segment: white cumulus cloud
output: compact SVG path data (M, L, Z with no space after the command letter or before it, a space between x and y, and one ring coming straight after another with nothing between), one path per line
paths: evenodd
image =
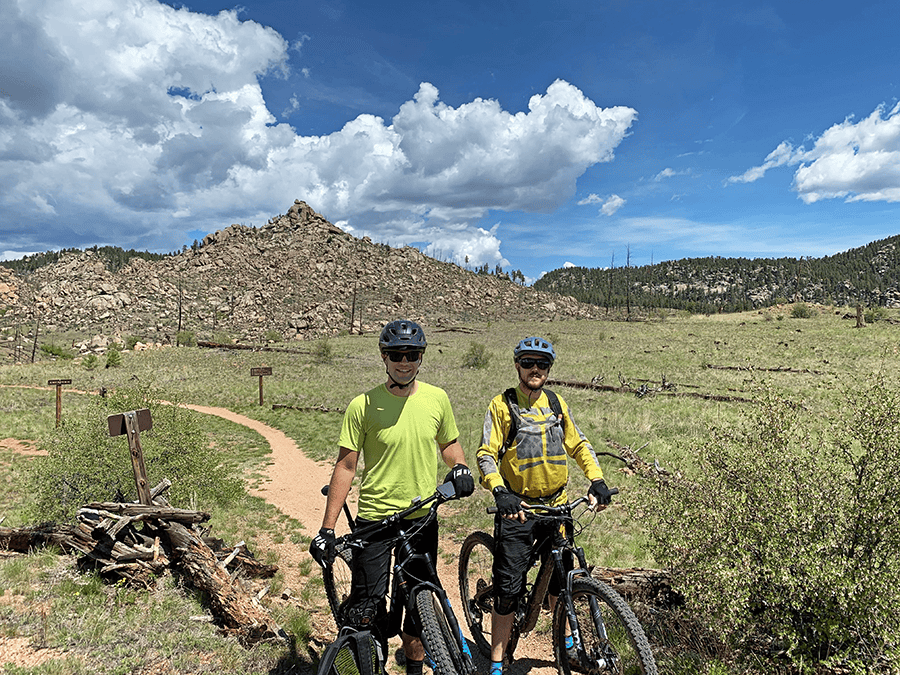
M752 182L762 177L771 168L788 165L799 165L794 174L793 188L804 202L811 203L824 199L844 198L848 201L900 201L900 103L889 110L882 104L866 118L854 123L852 117L832 126L816 139L808 150L803 146L796 148L784 141L768 155L761 166L751 168L742 175L729 178L729 183Z
M600 210L601 215L610 216L614 214L625 205L626 201L625 199L617 195L611 195L603 204Z
M263 222L299 198L351 231L395 244L420 242L452 259L503 265L498 228L487 231L476 223L491 210L545 212L558 207L573 195L577 178L592 164L609 161L638 114L629 107L599 108L574 85L559 79L529 101L527 111L507 112L494 100L478 98L455 107L442 103L437 88L426 81L390 120L363 113L330 135L304 136L269 112L259 81L260 76L288 74L288 52L301 53L302 42L291 45L273 29L240 18L233 10L209 16L150 0L93 0L87 4L57 0L0 0L0 162L0 231L11 249L35 250L106 243L155 250L178 249L188 230L212 231L234 222ZM303 102L293 97L289 109L298 109Z

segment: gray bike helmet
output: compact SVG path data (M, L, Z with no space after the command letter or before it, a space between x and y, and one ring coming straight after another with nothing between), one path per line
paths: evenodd
M514 350L514 359L518 360L519 356L524 353L536 353L546 355L550 360L551 364L555 361L556 355L552 345L549 341L539 337L526 337L519 342Z
M425 351L427 345L424 332L418 324L412 321L402 319L393 321L384 326L379 339L379 347L383 351L410 349Z

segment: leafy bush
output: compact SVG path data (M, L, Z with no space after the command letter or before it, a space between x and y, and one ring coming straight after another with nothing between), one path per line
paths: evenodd
M113 344L111 344L108 349L106 357L106 368L118 367L122 365L123 360L120 350Z
M490 354L487 350L484 344L472 342L464 356L463 361L463 367L481 369L486 368L490 361Z
M802 319L811 318L814 314L813 310L805 303L799 302L792 305L791 316L793 318L797 318Z
M97 368L99 364L99 359L94 353L90 353L82 359L82 364L86 370L93 370Z
M326 339L322 339L315 343L312 349L312 355L315 360L320 363L330 363L333 359L333 349L331 343Z
M869 389L849 394L840 414L826 430L818 430L815 421L789 402L772 393L734 429L713 429L707 443L693 451L699 460L696 476L660 483L638 496L656 559L674 571L676 582L700 617L719 637L767 647L783 654L802 670L815 663L841 663L859 668L880 660L887 667L900 667L900 629L895 612L900 603L900 491L895 488L900 467L900 390L878 379Z
M197 340L195 333L191 331L184 330L177 333L176 338L176 346L190 346L188 347L196 346Z
M866 323L874 323L877 321L888 319L888 312L886 308L881 306L876 306L874 307L869 307L864 313L864 319Z
M110 415L147 408L151 411L152 429L140 433L149 485L154 486L165 478L171 479L170 500L174 506L203 508L233 502L242 492L241 482L221 461L203 433L194 413L182 407L163 403L147 388L125 388L111 393L106 397L93 397L84 416L74 418L70 416L40 443L48 455L36 458L30 466L27 482L35 498L31 516L34 522L70 520L79 507L91 501L136 500L137 494L126 435L110 438L107 419Z
M273 329L266 332L264 338L265 342L278 343L282 342L282 334L278 331Z
M133 350L136 344L141 341L141 337L134 335L129 335L125 340L125 346L126 350Z
M44 354L67 360L74 359L75 354L72 350L60 345L57 345L53 343L45 343L40 345L40 351Z

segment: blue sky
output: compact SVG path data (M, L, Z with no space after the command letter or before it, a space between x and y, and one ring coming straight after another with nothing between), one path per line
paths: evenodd
M259 226L300 199L352 234L395 245L412 244L441 259L522 271L530 281L562 265L600 267L694 257L822 257L900 233L900 2L643 0L532 2L396 2L267 0L236 5L200 0L165 4L152 0L0 0L0 255L6 258L59 248L107 245L167 252L233 223Z

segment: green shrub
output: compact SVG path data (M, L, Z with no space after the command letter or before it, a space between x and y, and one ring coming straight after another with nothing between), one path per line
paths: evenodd
M791 315L792 318L806 319L811 318L814 314L813 310L805 303L799 302L801 303L796 303L792 306Z
M86 370L93 370L97 368L99 364L99 359L94 353L90 353L82 359L82 364Z
M315 343L312 349L312 355L315 361L319 363L330 363L333 359L333 349L331 344L328 339L322 339Z
M281 333L276 330L268 330L265 335L264 338L266 342L278 343L282 341L283 338Z
M771 392L735 429L713 429L706 444L691 450L698 459L696 475L655 484L655 488L642 491L638 498L656 560L675 571L675 582L699 617L720 637L748 645L766 645L790 659L801 671L817 663L867 664L879 659L900 668L900 624L895 619L900 600L900 491L895 488L900 468L900 390L879 380L866 390L849 395L837 418L824 431L814 418Z
M176 346L185 346L192 347L197 345L197 339L195 333L192 331L184 330L177 333L176 338Z
M866 323L874 323L878 321L888 319L888 310L884 307L876 306L874 307L869 307L864 313L864 319Z
M463 367L481 369L486 368L490 361L490 354L487 350L485 345L481 343L477 343L473 342L464 356L463 361Z
M140 337L133 335L129 335L125 340L125 346L126 350L133 350L136 344L142 341Z
M118 348L113 344L111 344L108 349L106 357L106 368L112 368L121 366L123 361L122 355Z
M92 397L84 415L77 417L70 416L40 443L48 455L35 458L28 471L27 482L34 496L33 521L64 521L72 518L79 507L88 502L117 500L136 501L137 493L126 435L109 437L108 420L109 415L147 408L151 411L152 429L141 433L141 443L150 487L167 478L173 482L169 495L173 505L186 508L204 508L233 501L242 493L241 482L222 464L207 439L193 412L179 406L164 404L147 388L123 388L105 397Z
M63 346L52 343L45 343L40 345L40 350L43 354L56 357L61 359L68 360L75 358L75 353L70 349Z

